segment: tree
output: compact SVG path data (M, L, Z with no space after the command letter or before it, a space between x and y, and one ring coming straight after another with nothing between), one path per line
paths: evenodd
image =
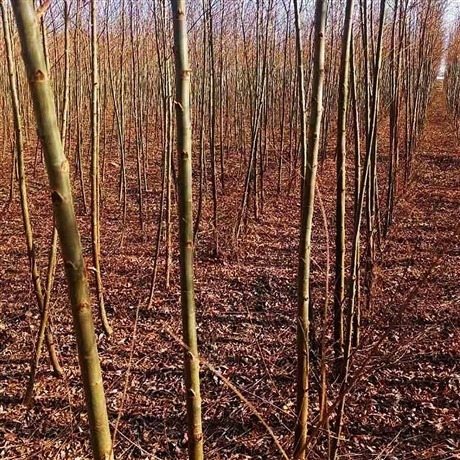
M107 335L112 335L112 330L107 318L104 301L100 261L100 184L99 161L99 127L100 123L99 96L98 46L96 6L97 2L95 0L91 0L90 4L91 16L91 45L92 67L91 117L91 221L92 243L92 252L96 285L97 298L102 325Z
M25 2L21 0L14 0L12 4L19 32L25 66L32 96L36 120L43 149L51 193L54 215L64 263L78 349L78 353L89 419L94 460L104 460L113 458L112 446L102 379L93 321L85 266L74 208L69 176L69 165L62 148L54 101L43 51L37 19L46 12L42 9L36 12L32 2Z
M349 80L350 57L352 30L354 0L347 0L345 10L345 16L342 41L342 53L340 65L338 110L337 121L336 169L337 176L336 193L336 252L335 275L334 312L334 332L335 358L338 365L343 353L343 306L345 298L345 225L346 182L345 180L346 166L346 139Z
M177 132L177 144L179 211L179 223L181 286L181 296L183 339L186 348L184 352L184 365L186 393L188 428L188 451L190 460L201 460L203 456L203 438L201 416L201 403L197 338L194 293L193 242L192 176L192 165L191 154L192 146L190 108L190 75L191 71L188 58L188 48L186 10L186 0L171 0L173 19L176 86L175 105Z
M19 176L19 186L22 216L33 285L41 319L40 327L36 342L35 355L31 362L30 376L24 400L24 404L28 406L32 400L35 378L38 369L42 346L45 339L53 369L57 376L62 376L63 372L58 359L53 336L48 322L49 310L49 290L44 297L38 266L29 211L26 180L24 154L24 140L17 84L17 72L13 56L10 27L7 13L3 1L0 1L0 5L7 58L9 82L13 112L13 117L15 132L15 142L16 158Z
M327 0L317 0L315 15L314 61L312 94L306 165L302 172L300 242L299 247L297 293L297 385L295 444L295 459L305 459L308 415L309 367L309 332L310 274L311 242L316 176L318 161L319 142L321 129L323 88L324 84L325 30L327 8Z

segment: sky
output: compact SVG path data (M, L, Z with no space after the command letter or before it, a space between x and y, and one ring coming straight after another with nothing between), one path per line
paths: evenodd
M446 10L444 17L444 23L445 39L448 40L449 34L457 18L460 17L460 0L448 0ZM443 77L445 70L445 62L443 57L439 71L438 79Z
M460 0L448 0L447 5L445 16L445 23L447 30L448 30L460 13Z

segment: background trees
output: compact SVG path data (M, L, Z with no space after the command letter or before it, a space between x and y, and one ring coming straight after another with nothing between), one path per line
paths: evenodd
M444 84L446 95L448 108L452 116L455 126L457 138L460 134L460 69L460 24L458 18L454 25L450 35L445 66Z

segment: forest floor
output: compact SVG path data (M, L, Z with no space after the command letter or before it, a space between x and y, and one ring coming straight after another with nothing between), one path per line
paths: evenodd
M393 225L381 246L375 272L373 312L365 311L361 346L355 361L365 358L379 334L387 333L386 339L369 362L365 374L348 396L341 454L342 459L460 459L460 195L460 150L447 115L442 90L436 89L430 106L425 131L416 155L412 180L397 200ZM265 204L261 220L250 220L237 249L229 241L241 195L241 178L245 173L236 169L226 175L226 188L219 201L221 256L212 256L211 199L207 201L196 253L196 301L201 356L236 386L263 418L289 452L293 439L295 388L295 291L299 209L298 192L276 194L276 172L267 172ZM181 332L176 244L170 290L164 288L164 252L162 248L153 310L146 309L151 273L159 195L159 175L152 174L151 192L146 193L145 232L139 231L134 187L129 189L128 220L122 227L116 189L118 167L115 154L107 161L102 204L102 233L103 279L108 313L114 329L113 337L105 338L97 319L98 341L112 430L116 425L115 458L186 459L185 416L181 345L173 338ZM88 429L62 266L58 267L52 298L53 327L66 377L58 381L52 375L45 349L37 377L34 405L27 410L22 403L39 320L30 279L18 197L7 207L10 180L6 159L0 171L0 443L0 459L89 459ZM281 458L269 434L248 406L203 363L202 370L203 425L207 459L258 459ZM313 297L316 307L323 305L327 244L333 240L334 163L327 159L319 170L321 196L326 211L329 237L325 238L323 220L318 210L313 241ZM28 180L32 221L40 265L44 274L51 231L50 202L42 166L33 174L35 143L28 150ZM80 189L76 183L77 208L85 255L90 265L89 216L83 212ZM312 418L318 413L318 370L312 369ZM326 458L323 438L309 458ZM337 389L331 382L331 398ZM130 181L135 184L134 165ZM391 320L396 326L385 329Z

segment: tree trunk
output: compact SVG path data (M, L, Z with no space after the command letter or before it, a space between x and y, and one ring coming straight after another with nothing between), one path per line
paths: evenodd
M37 16L32 3L19 0L14 0L12 3L17 22L26 70L34 105L36 119L43 148L46 166L48 174L56 226L58 231L67 280L75 330L77 339L78 353L88 412L94 460L104 460L113 458L112 446L106 405L93 321L87 280L80 239L75 214L69 176L69 165L63 151L52 92L39 35Z
M203 438L201 416L201 403L197 338L194 295L193 244L192 173L191 149L192 145L190 110L190 77L191 71L188 60L188 48L185 0L171 0L172 11L174 24L174 45L176 76L176 89L175 102L177 133L177 152L179 187L179 219L181 296L183 335L184 342L187 347L184 353L184 365L188 427L188 451L190 460L203 460Z
M294 458L302 460L305 456L308 417L309 365L309 329L310 275L311 240L316 177L321 126L324 78L325 36L325 28L327 9L327 0L317 0L315 16L315 37L314 70L308 142L305 173L302 179L301 216L300 238L298 263L297 314L297 396L296 413L297 419L295 431L295 449Z

